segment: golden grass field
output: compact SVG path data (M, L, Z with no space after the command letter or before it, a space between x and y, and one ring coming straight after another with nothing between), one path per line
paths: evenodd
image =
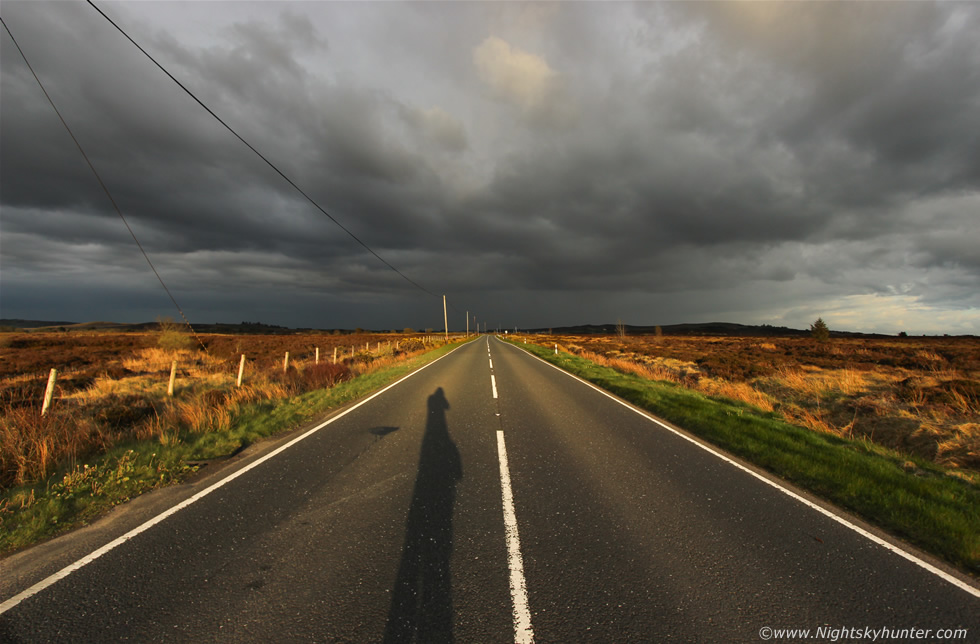
M255 402L280 400L382 368L426 349L427 336L404 334L359 334L201 335L204 346L172 330L165 333L71 332L2 333L0 341L0 489L37 482L62 469L74 470L78 463L127 441L155 440L172 445L181 434L224 430L244 407ZM52 408L42 417L41 407L50 367L59 370ZM169 398L167 391L172 361L178 361L175 395ZM242 387L235 386L242 352L247 356ZM291 354L287 371L282 368L286 351Z
M557 343L561 349L615 369L653 379L670 381L708 395L734 399L782 415L787 421L817 431L863 439L972 474L980 472L980 339L969 337L941 338L835 338L822 343L809 338L585 335L577 336L528 336L528 341L550 347Z

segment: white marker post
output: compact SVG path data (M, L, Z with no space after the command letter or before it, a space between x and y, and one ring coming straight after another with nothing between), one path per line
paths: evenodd
M50 406L52 401L57 372L58 371L54 367L50 371L48 380L42 405L41 415L43 416L46 413Z
M289 358L289 354L288 350L285 354L283 368L283 373L286 373L288 369Z
M172 363L168 387L168 396L173 397L174 393L177 363L175 359Z
M335 346L333 350L333 364L336 365L337 363L337 347Z
M246 358L244 352L241 356L236 386L241 388L242 382L245 363Z
M319 365L319 347L316 347L315 350L315 364Z

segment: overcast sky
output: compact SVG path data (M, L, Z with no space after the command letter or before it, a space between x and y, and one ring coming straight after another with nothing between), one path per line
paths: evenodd
M95 2L197 96L374 251L433 294L448 294L452 328L462 328L465 309L492 327L534 327L586 323L662 324L717 321L806 327L820 315L835 330L980 335L980 13L977 3L589 3ZM442 328L441 298L422 292L384 265L316 209L183 92L84 1L3 1L1 14L159 271L192 322L251 321L311 327ZM0 274L0 318L136 321L178 315L4 31L2 35Z

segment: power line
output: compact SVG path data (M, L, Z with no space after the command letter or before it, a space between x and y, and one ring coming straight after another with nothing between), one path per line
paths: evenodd
M130 234L151 269L189 329L202 347L207 353L207 348L198 335L150 259L122 212L111 193L53 101L30 64L25 54L11 32L5 21L0 16L0 21L35 79L45 97L69 134L84 159L107 196L116 212Z
M350 230L342 224L322 207L267 158L241 136L164 67L115 22L90 0L86 1L162 71L214 118L296 190L304 197L318 210L344 231L348 235L385 265L415 287L433 297L440 297L413 280L383 258Z

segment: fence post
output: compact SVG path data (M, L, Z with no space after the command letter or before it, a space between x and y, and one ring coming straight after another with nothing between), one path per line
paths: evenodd
M319 347L316 347L315 350L315 364L319 365Z
M238 374L237 381L237 387L241 387L242 384L243 374L245 363L245 356L244 352L241 356Z
M333 364L336 365L337 363L337 347L335 346L333 350Z
M172 364L168 387L168 396L172 397L174 394L175 380L176 376L177 362L175 359Z
M285 354L283 366L283 373L286 373L288 369L289 357L289 352L287 351L286 350Z
M50 371L42 406L41 415L43 416L47 411L50 406L52 401L57 371L54 367Z

